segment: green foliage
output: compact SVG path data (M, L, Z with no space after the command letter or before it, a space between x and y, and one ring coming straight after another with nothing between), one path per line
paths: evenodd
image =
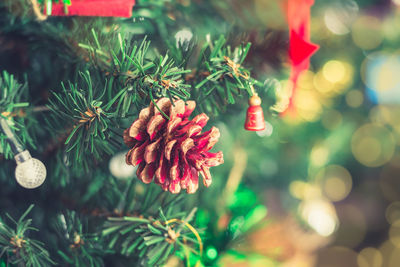
M198 247L197 240L193 237L193 233L183 224L192 221L196 208L189 214L181 211L184 199L183 195L171 195L162 191L157 186L152 186L141 196L136 196L136 183L132 181L124 195L123 202L120 202L119 208L121 216L108 217L103 227L102 235L106 240L107 244L107 248L112 249L125 256L134 256L138 257L138 262L145 266L158 266L166 261L166 260L174 251L181 250L189 250L196 255L198 250L188 246L188 242ZM152 203L161 203L160 209L156 209ZM178 219L179 223L166 223L173 219Z
M0 79L0 87L1 93L0 106L1 112L12 112L16 108L29 106L29 103L25 102L20 102L22 95L26 89L26 84L21 85L15 80L13 75L11 75L4 70Z
M25 84L21 85L15 80L14 76L5 71L4 70L0 78L0 116L5 119L7 123L12 129L18 133L17 135L22 139L22 142L27 143L27 142L34 147L35 147L33 140L30 136L25 125L28 121L24 118L27 111L26 107L28 107L30 103L22 101L27 98L26 93L27 85ZM7 136L2 132L0 132L0 153L4 154L6 158L12 158L13 156L10 145L7 141Z
M119 147L118 141L112 138L114 134L110 128L111 128L113 114L109 112L112 102L104 104L101 100L106 92L105 85L101 91L96 88L97 85L93 84L88 72L79 74L84 82L80 85L76 84L68 83L68 90L62 83L63 92L59 93L54 93L54 98L49 100L49 107L53 112L53 118L49 122L50 126L56 125L55 129L62 133L67 131L68 135L65 141L66 154L71 155L69 159L79 163L83 163L81 155L89 152L95 159L99 159L105 154L110 154L114 151L112 146Z
M61 261L65 262L71 266L89 266L91 267L104 266L103 258L109 251L104 249L101 242L95 233L91 234L87 232L88 226L87 220L83 223L75 211L67 211L66 214L59 214L55 226L59 237L58 241L62 243L61 246L62 250L57 251Z
M50 257L48 251L44 248L44 244L42 242L31 239L26 235L30 231L39 231L35 228L31 227L32 219L25 219L28 214L32 209L34 205L31 205L20 218L17 222L11 217L7 215L10 222L15 225L15 228L11 227L0 221L0 258L5 255L8 263L19 265L22 262L23 266L32 267L38 267L54 265L55 263Z
M110 89L108 95L116 95L116 102L118 109L118 114L123 118L132 108L132 103L142 106L155 98L166 97L173 99L179 98L186 100L190 97L196 99L203 111L210 113L217 113L226 109L227 104L234 104L237 97L243 97L243 91L252 96L254 86L265 87L263 83L256 80L250 76L250 71L242 66L250 48L250 43L232 49L222 35L216 42L208 41L203 45L197 58L196 66L191 66L194 48L193 43L177 43L178 47L170 51L172 58L181 60L180 64L193 69L186 70L174 66L175 62L168 55L162 56L153 50L149 50L150 44L145 38L140 45L118 34L118 48L104 51L95 33L93 32L94 45L80 44L83 48L88 49L93 58L97 71L102 74L103 79L108 82ZM114 47L109 42L105 47Z
M88 50L93 55L94 65L98 72L102 74L102 78L109 83L108 97L116 95L113 102L116 106L118 114L123 117L135 107L146 105L150 100L154 101L154 98L167 97L171 99L180 98L186 100L190 95L188 90L191 86L185 83L181 75L191 71L176 67L174 60L170 58L167 53L165 56L154 54L154 51L149 51L150 42L145 39L139 44L118 34L118 44L117 48L104 51L97 38L97 34L93 32L93 36L95 41L95 45L80 44L80 46ZM106 46L110 47L112 46L109 42Z
M242 97L242 90L251 95L253 94L252 89L253 84L261 84L250 77L250 71L245 69L242 65L251 46L249 42L244 46L238 46L232 51L231 47L227 45L224 37L220 36L218 40L214 42L209 41L203 47L198 60L196 72L196 81L195 88L197 89L196 96L201 107L207 112L216 112L224 110L227 104L235 104L235 97Z

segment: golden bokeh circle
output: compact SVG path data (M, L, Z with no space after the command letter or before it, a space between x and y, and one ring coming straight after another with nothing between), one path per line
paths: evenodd
M355 108L359 107L363 104L364 100L364 98L363 93L359 90L351 90L346 94L345 98L347 105L353 108Z
M298 113L299 116L306 121L313 122L319 119L320 115L322 111L322 107L321 102L318 96L314 91L310 90L298 90L294 98L294 104Z
M333 94L333 90L335 86L335 84L327 80L324 75L322 71L320 71L314 75L313 82L314 87L322 94L331 95Z
M324 64L322 71L325 78L327 80L332 83L337 83L343 81L346 75L346 68L344 64L340 61L336 60L330 60Z
M389 239L392 243L394 245L398 248L400 248L400 220L396 220L396 221L392 223L391 227L389 229Z
M400 106L388 105L378 105L371 109L369 116L372 122L377 124L381 124L390 125L390 127L393 127L395 135L396 134L400 134ZM397 142L397 144L400 144L400 138L396 138Z
M366 50L370 50L378 47L381 43L383 39L383 34L381 28L381 21L377 18L373 16L360 16L353 25L352 30L352 38L355 44L362 49Z
M328 147L323 144L316 144L312 149L310 154L310 158L311 164L313 164L315 166L324 166L328 161L330 156L330 152Z
M383 257L381 251L375 248L372 247L368 247L361 250L357 257L357 262L359 267L382 267L383 261Z
M337 165L330 165L317 173L316 178L320 181L323 194L332 201L340 201L347 197L350 192L352 188L352 178L348 170L341 166Z
M396 251L396 247L388 240L384 241L379 248L379 250L381 253L383 258L383 262L382 267L394 267L396 266L390 265L389 265L391 261L391 257ZM396 267L398 267L397 265Z
M374 124L365 124L358 129L352 136L351 146L352 152L354 156L359 162L368 167L377 167L381 166L389 161L392 157L394 153L395 149L395 139L393 135L389 130L384 127L380 125Z

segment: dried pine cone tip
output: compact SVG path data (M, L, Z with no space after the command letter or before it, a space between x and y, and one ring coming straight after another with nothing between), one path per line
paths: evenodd
M161 98L156 102L156 106L151 104L146 108L141 111L138 118L129 128L124 131L124 141L127 146L131 148L126 156L126 162L130 165L138 165L137 174L138 178L145 183L149 183L154 179L155 183L159 184L164 190L168 190L173 193L179 193L182 189L186 189L188 193L194 193L198 187L198 178L199 172L202 176L204 185L208 187L211 184L212 180L209 168L223 163L223 156L222 152L212 153L208 151L217 143L220 136L219 130L214 126L208 131L201 133L209 118L205 113L195 116L191 121L189 118L195 108L196 104L194 101L185 102L181 100L177 100L172 103L168 98ZM169 116L169 121L165 116Z

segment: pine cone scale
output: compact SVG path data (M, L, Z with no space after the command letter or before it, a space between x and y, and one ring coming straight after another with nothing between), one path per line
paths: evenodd
M207 123L209 119L209 118L206 114L202 113L203 114L200 114L196 116L191 120L198 125L203 128Z
M147 164L142 171L139 176L142 181L147 184L151 182L153 178L155 171L155 164L153 163L149 164Z
M167 127L167 135L170 136L173 131L181 124L182 120L181 118L177 117L172 119L168 122Z
M181 176L180 174L179 163L179 156L175 156L174 159L173 163L170 169L170 174L169 172L170 177L173 181L178 180L180 180Z
M166 146L165 149L165 153L164 153L167 160L171 160L171 153L173 148L177 141L176 139L169 141Z
M195 147L195 144L193 139L189 138L186 139L182 142L180 146L183 153L183 156L186 156L187 152L194 147Z
M167 169L168 165L167 167L166 161L165 161L163 156L161 156L158 169L156 171L156 177L159 184L164 184L166 183Z
M137 141L141 141L145 140L145 136L143 133L143 132L145 129L147 121L141 119L137 119L132 125L129 130L129 136L137 140Z
M161 138L157 139L157 140L146 147L144 155L144 160L145 160L147 164L153 163L157 158L157 150L159 147L160 141L162 140Z
M148 143L148 141L147 141L138 147L134 148L130 156L130 161L131 165L136 166L141 163L144 159L143 157L144 155L145 149Z
M147 126L147 133L148 133L150 137L150 141L154 139L156 135L163 126L166 121L162 115L160 114L157 115L151 118Z

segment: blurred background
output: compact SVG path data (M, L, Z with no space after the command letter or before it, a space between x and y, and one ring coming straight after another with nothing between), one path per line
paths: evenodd
M239 183L239 189L232 196L229 210L221 213L218 223L229 224L233 233L237 225L246 224L250 220L268 214L243 238L239 238L219 260L224 266L327 266L391 267L400 266L400 156L399 151L400 137L400 1L347 0L329 1L315 1L311 15L311 40L320 45L320 49L311 59L310 69L301 74L294 102L296 110L293 114L266 117L267 129L256 134L242 131L236 121L221 125L223 140L232 139L232 160L227 162L233 166L226 185L227 192L232 192ZM277 16L280 9L275 1L255 0L253 8L260 24L273 29L277 32L286 30L287 24L284 16ZM284 102L290 93L289 66L284 63L279 70L268 60L259 63L254 71L261 77L264 71L278 80L277 98ZM216 258L214 247L209 247L207 253L210 259ZM249 9L248 1L243 2L242 13ZM253 50L263 45L253 41ZM260 59L252 59L250 54L249 65ZM265 57L276 55L273 49ZM239 210L252 210L250 215Z

